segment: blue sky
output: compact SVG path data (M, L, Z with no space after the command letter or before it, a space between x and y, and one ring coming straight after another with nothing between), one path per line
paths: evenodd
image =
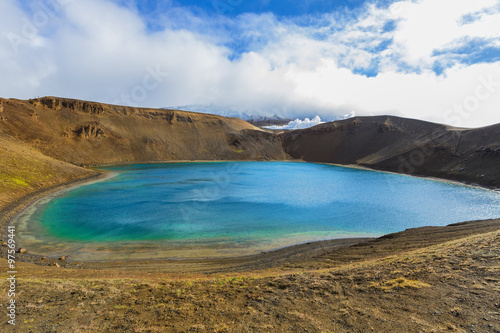
M305 118L318 115L327 120L339 119L348 114L363 115L390 114L470 127L500 122L500 0L459 1L455 0L334 1L316 0L297 1L281 0L147 1L125 0L1 0L0 12L0 97L24 98L52 95L147 107L188 106L194 110L236 112Z
M354 9L364 5L365 1L361 0L343 0L339 1L317 0L296 1L290 0L211 0L198 1L190 0L166 1L157 1L147 0L138 2L137 6L141 13L148 15L155 12L168 9L174 7L187 7L195 11L211 14L217 14L230 16L234 17L244 13L272 13L277 16L281 17L286 16L291 16L314 15L346 9Z
M208 0L198 1L192 0L138 1L116 0L123 6L135 8L146 24L150 32L160 31L165 28L166 15L170 13L174 16L188 12L196 18L208 23L201 28L206 30L208 25L214 34L226 34L233 37L220 44L228 47L231 52L229 59L233 60L238 59L242 55L270 42L272 35L258 36L246 36L238 24L238 18L247 15L266 15L274 17L276 21L291 22L304 27L327 28L322 23L325 15L332 15L345 24L332 26L324 32L315 31L310 37L317 40L324 40L336 30L342 30L371 6L386 10L396 0L341 0L337 1L317 0L296 1L288 0ZM438 75L443 75L445 69L460 63L471 65L479 63L493 63L500 60L500 46L498 38L487 39L481 38L464 38L460 43L433 50L433 54L436 58L430 68ZM372 59L363 66L351 66L353 73L371 77L377 76L379 72L380 53L388 49L393 42L391 38L387 38L374 45L363 49L373 55ZM473 23L480 19L482 14L500 9L498 4L486 10L467 13L461 17L460 24L465 25ZM381 29L382 33L397 30L398 21L394 20L387 20ZM420 72L420 67L400 61L399 65L401 70ZM190 20L179 19L174 27L198 30L191 25ZM221 24L221 17L229 19ZM365 27L367 32L374 27Z
M386 7L396 0L339 0L335 1L323 0L307 0L303 1L283 0L177 0L146 0L142 1L126 0L112 0L116 3L126 7L135 7L145 17L150 17L174 8L183 8L188 9L196 13L201 13L211 15L221 15L233 17L246 13L254 13L258 14L267 13L272 13L278 17L294 17L308 15L319 15L338 11L353 10L362 7L368 3L374 4L380 7ZM47 7L52 6L50 1L17 0L18 5L27 10L45 3ZM68 0L61 0L61 4Z

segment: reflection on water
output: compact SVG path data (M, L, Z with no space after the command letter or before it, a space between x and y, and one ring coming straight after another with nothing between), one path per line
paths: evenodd
M317 164L278 162L223 162L217 163L179 163L115 166L104 169L118 173L114 178L73 189L33 206L18 219L18 240L32 252L47 255L71 254L74 259L104 260L111 258L171 258L232 256L250 254L308 241L335 238L376 236L409 228L430 225L445 225L456 222L500 217L500 193L492 191L400 175Z

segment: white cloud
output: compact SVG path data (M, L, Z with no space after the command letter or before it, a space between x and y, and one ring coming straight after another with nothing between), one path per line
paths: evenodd
M464 37L479 38L492 38L500 36L499 21L500 16L483 14L476 22L469 24L461 24L462 18L467 14L481 11L496 5L498 0L459 1L453 0L422 0L417 2L406 1L393 4L390 9L392 18L399 21L398 28L394 35L394 43L406 62L414 66L427 66L432 65L433 59L432 55L434 50L437 50Z
M280 126L278 125L268 126L263 127L265 128L275 130L292 130L309 128L320 124L324 123L319 116L317 116L312 119L306 118L303 120L297 119L289 122L288 124Z
M465 38L481 38L498 47L500 35L500 14L494 0L479 0L472 2L445 0L402 1L384 9L369 5L354 18L329 15L314 19L310 25L298 25L291 19L281 20L270 14L247 14L222 22L196 16L190 13L180 17L181 9L162 16L164 28L153 32L135 11L105 0L72 1L63 0L53 16L46 12L48 21L39 25L33 34L26 35L26 27L33 23L35 14L43 15L44 10L35 6L29 13L21 9L15 0L5 0L0 3L0 89L2 97L30 98L35 96L50 95L155 107L179 105L217 105L243 112L305 118L318 115L326 119L339 118L354 111L357 115L392 114L464 126L479 126L500 122L500 86L467 112L456 111L465 101L471 102L482 80L491 76L493 81L500 82L500 62L464 65L445 55L435 55L434 51L462 45ZM233 59L232 47L240 42L245 44L245 51ZM437 61L448 65L441 76L431 70ZM160 80L151 82L151 69L160 69ZM23 42L12 45L8 39L15 35ZM393 30L384 28L392 21L396 22ZM373 70L374 74L371 78L360 73ZM470 13L475 20L463 20Z

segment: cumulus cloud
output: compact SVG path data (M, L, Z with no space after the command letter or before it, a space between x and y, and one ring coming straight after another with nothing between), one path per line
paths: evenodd
M306 118L303 120L297 119L289 122L288 124L280 126L276 125L270 126L265 126L264 128L275 130L291 130L302 129L311 127L324 123L319 116L317 116L312 119Z
M498 0L480 0L472 2L447 0L425 0L417 2L404 1L392 5L390 10L394 19L399 20L399 24L394 36L394 45L402 50L403 60L414 66L428 67L434 62L433 52L443 47L461 41L463 37L493 39L500 37L499 20L500 16L496 13L490 16L488 9L495 8L498 4ZM478 16L476 20L467 24L463 24L464 17L475 12Z
M473 50L479 46L489 52L500 49L500 12L496 0L479 0L472 2L445 0L398 1L385 8L368 5L352 14L327 13L317 17L279 18L271 14L246 14L231 18L198 14L182 8L167 10L151 19L141 15L131 6L125 7L109 0L55 0L51 2L38 2L22 8L16 0L3 0L0 4L0 91L2 97L29 98L46 95L69 97L121 104L160 107L179 105L214 105L242 112L301 118L319 116L326 119L342 118L346 114L366 115L391 114L468 127L480 126L500 122L500 60Z

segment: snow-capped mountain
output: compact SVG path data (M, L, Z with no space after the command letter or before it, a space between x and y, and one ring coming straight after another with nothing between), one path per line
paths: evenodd
M314 126L324 123L319 116L317 116L312 119L306 118L304 120L296 119L292 121L285 125L279 126L273 125L275 126L264 126L264 128L275 130L291 130L308 128Z
M186 111L191 111L218 115L226 117L234 117L242 119L246 121L260 121L268 119L287 119L278 115L263 112L255 111L239 111L227 106L205 105L186 105L184 106L169 107L165 109L172 109Z
M187 111L191 111L218 115L226 117L234 117L242 119L255 125L263 128L275 130L290 130L307 128L329 121L335 120L336 119L322 120L319 115L311 119L306 117L302 119L298 118L294 120L282 115L274 114L269 112L255 111L241 111L227 106L205 105L187 105L183 106L169 107L165 109L171 109ZM353 116L351 115L345 115L346 118Z
M168 107L164 109L172 109L186 111L190 111L218 115L226 117L232 117L239 118L246 121L251 123L257 126L274 125L282 125L286 124L291 121L291 119L275 114L265 112L253 111L239 111L227 106L205 105L186 105L184 106Z

